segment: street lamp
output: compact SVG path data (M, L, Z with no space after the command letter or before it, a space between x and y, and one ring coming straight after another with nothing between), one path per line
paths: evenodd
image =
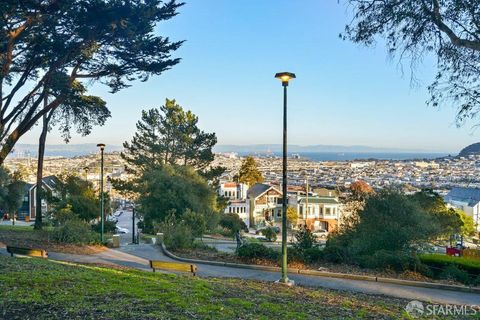
M89 168L87 165L85 168L84 166L85 176L85 181L88 181L88 176Z
M132 209L132 244L136 244L135 233L135 204L133 204Z
M282 265L281 278L278 282L289 285L293 285L294 283L288 279L287 272L287 203L287 89L289 81L296 78L295 74L288 72L282 72L275 74L275 78L276 78L282 81L282 85L284 89L283 114L283 166L282 173L283 177L282 184Z
M101 144L97 144L97 147L99 147L101 152L101 167L100 180L101 208L101 213L100 211L101 217L101 240L102 244L104 241L104 195L103 190L104 192L103 184L104 164L104 154L105 144L99 143Z

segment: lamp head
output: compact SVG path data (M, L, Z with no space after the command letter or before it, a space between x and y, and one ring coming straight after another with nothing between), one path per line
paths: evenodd
M296 78L296 77L294 73L286 72L275 73L275 78L276 78L282 81L282 84L285 86L287 86L289 81Z
M100 150L104 150L105 146L106 145L102 143L98 143L100 144L96 144L98 145L96 146L100 148Z

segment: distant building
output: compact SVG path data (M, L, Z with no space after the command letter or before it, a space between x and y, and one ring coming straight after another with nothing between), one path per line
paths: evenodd
M250 215L249 202L247 198L247 192L248 186L245 184L233 182L221 183L218 192L219 195L229 199L228 204L223 213L234 213L238 214L240 218L244 221L247 226L249 225L249 219Z
M36 200L37 186L36 184L25 184L25 193L22 205L19 211L18 216L19 219L25 219L27 216L30 220L34 220L36 216L36 210L37 204ZM42 179L42 186L43 190L50 193L54 193L59 183L58 177L53 176L47 176ZM42 215L46 214L50 208L48 203L46 199L42 199L41 205Z
M280 224L282 217L282 193L279 186L260 183L255 184L247 190L247 185L233 182L227 182L220 185L218 194L223 196L229 199L229 202L223 213L236 213L250 227L254 228L269 225ZM308 198L308 210L306 203L306 194L304 186L287 186L288 205L294 207L297 211L299 215L298 225L307 225L310 229L315 230L322 229L327 231L331 231L337 227L340 214L340 203L334 191L326 192L325 196L310 195Z
M257 183L248 190L247 197L249 201L249 226L254 227L273 223L276 217L281 217L282 211L282 192L275 187L267 184Z
M308 228L312 230L320 230L333 231L337 226L341 214L339 198L328 196L320 196L308 197L302 196L304 197L291 197L289 200L289 206L293 207L297 210L299 219L297 223L299 225L307 225Z
M480 189L476 188L471 188L455 187L444 197L445 201L449 206L457 208L463 210L464 212L472 217L477 231L480 231L479 210L480 212Z

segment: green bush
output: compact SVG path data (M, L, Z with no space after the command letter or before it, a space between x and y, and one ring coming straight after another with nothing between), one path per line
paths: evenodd
M318 244L318 240L316 236L305 226L303 226L295 235L296 242L294 243L294 247L301 251L312 248Z
M372 255L364 255L357 258L358 263L361 267L375 269L392 269L398 271L412 270L416 268L419 264L418 258L414 257L410 254L406 252L400 251L395 251L381 250L376 252Z
M464 283L469 283L470 279L469 275L466 271L462 270L455 265L451 264L446 267L439 275L440 279L453 280L458 281Z
M313 247L311 248L305 249L303 253L304 262L307 263L312 263L317 262L322 259L323 259L323 251L318 247Z
M350 246L349 246L345 235L340 235L328 238L325 248L323 250L323 256L325 260L335 263L353 263L350 257Z
M164 234L164 243L166 247L173 250L178 249L185 249L193 247L195 238L193 234L192 229L188 226L186 222L182 220L177 220L174 214L170 214L165 220L164 222L159 225L158 230Z
M185 213L182 216L182 220L186 222L185 223L191 230L194 237L202 237L205 232L207 227L206 224L206 220L204 216L204 215L194 212L190 209L186 209Z
M228 231L227 235L232 236L238 231L242 231L248 232L248 228L241 218L240 218L238 214L233 213L230 213L226 214L222 214L221 218L219 222L219 225Z
M191 228L186 225L181 223L173 228L168 229L164 231L164 242L167 248L174 250L177 249L185 249L194 247L193 246L194 239Z
M265 259L275 261L277 261L280 255L275 249L269 248L262 244L258 243L246 243L238 248L237 255L242 258L251 259Z
M115 233L116 229L116 223L112 221L107 221L109 220L105 221L104 222L104 232L107 233ZM101 222L99 222L97 223L92 225L91 227L94 232L101 233Z
M267 241L271 242L275 242L277 239L277 235L274 229L270 227L268 227L266 228L261 230L262 235L267 239Z
M438 254L423 254L419 255L420 261L430 267L435 274L437 274L442 270L451 265L458 267L460 269L465 271L471 275L476 276L480 276L480 260L464 257L455 257L446 255Z
M65 221L63 225L55 227L51 234L52 239L57 242L61 243L84 244L88 244L98 242L98 235L93 232L89 224L77 218Z
M380 258L384 259L387 265L391 265L401 269L404 262L399 260L395 255L386 255L381 251L392 252L405 252L410 251L412 244L426 242L440 235L441 230L432 212L438 209L422 206L417 198L403 194L398 191L392 189L382 191L368 197L363 208L359 210L336 232L330 233L326 244L325 257L331 261L349 263L361 263L365 265L376 265L380 267L371 257L377 253ZM379 228L379 221L383 222Z

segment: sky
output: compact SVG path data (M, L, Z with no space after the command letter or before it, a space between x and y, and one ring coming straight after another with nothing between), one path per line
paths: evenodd
M369 48L338 38L351 14L342 1L330 0L247 0L237 1L215 0L186 0L186 4L179 10L180 14L171 20L159 24L155 32L174 41L187 40L173 55L182 59L180 63L161 75L150 78L147 82L134 82L131 87L114 94L108 93L108 88L98 85L90 86L90 93L100 95L107 103L113 115L104 127L97 128L87 137L74 136L70 144L103 142L109 145L120 145L132 137L142 109L149 109L163 105L165 98L174 99L186 109L192 110L199 118L199 125L204 131L216 133L219 144L276 144L282 142L282 84L273 77L276 72L285 71L294 72L297 77L288 87L288 142L299 145L359 145L439 152L457 152L466 145L477 142L480 132L473 129L474 123L467 123L459 129L455 124L455 106L448 105L435 109L426 105L428 98L427 88L435 71L433 58L427 57L414 73L419 83L412 84L408 61L402 65L389 57L382 41ZM37 143L39 128L22 137L19 143ZM48 145L63 143L58 130L52 130L47 141Z

